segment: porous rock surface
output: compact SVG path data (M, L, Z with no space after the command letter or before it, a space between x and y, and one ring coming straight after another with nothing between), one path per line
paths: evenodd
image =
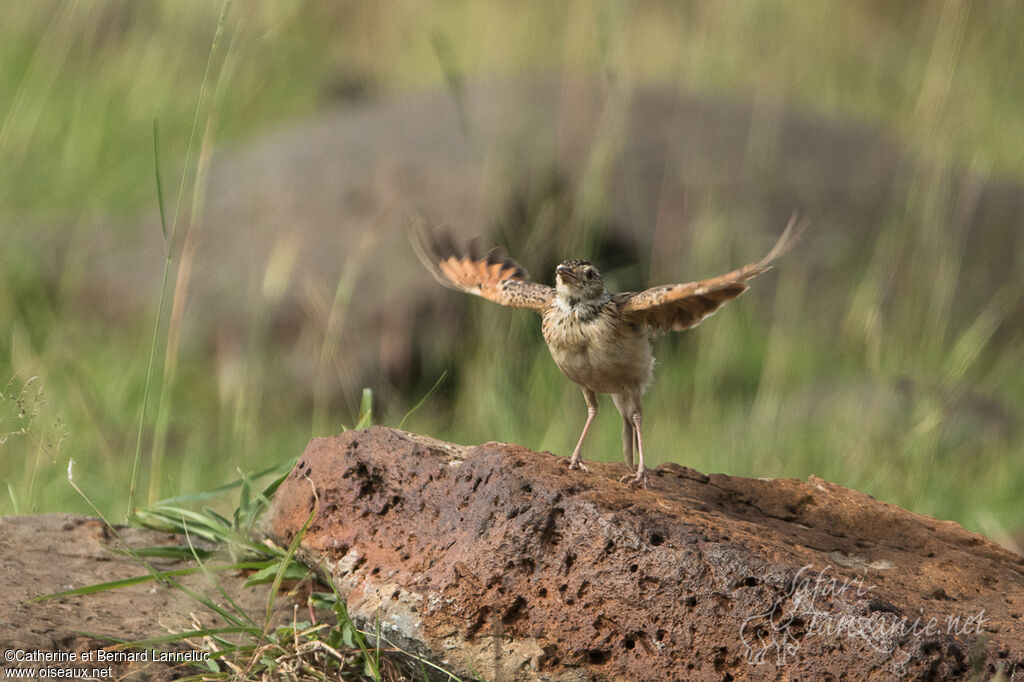
M331 577L357 620L378 629L386 640L420 653L455 673L495 680L959 679L1002 673L1007 680L1024 679L1024 558L952 523L921 516L822 480L756 480L704 474L673 464L657 467L648 490L636 490L618 482L624 465L589 462L589 472L568 471L565 459L500 442L465 448L380 426L314 440L280 489L268 520L267 535L287 544L309 519L299 554Z

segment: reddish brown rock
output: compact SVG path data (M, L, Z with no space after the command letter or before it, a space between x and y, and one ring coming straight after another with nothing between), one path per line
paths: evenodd
M651 490L637 491L616 482L624 466L589 462L590 473L567 470L565 459L498 442L465 448L381 427L314 440L278 492L267 534L287 544L315 509L301 547L304 560L329 572L356 618L380 628L383 637L424 654L454 672L498 680L956 679L1002 672L1008 680L1024 678L1024 559L957 525L908 512L822 480L755 480L702 474L677 465L663 465L653 473Z

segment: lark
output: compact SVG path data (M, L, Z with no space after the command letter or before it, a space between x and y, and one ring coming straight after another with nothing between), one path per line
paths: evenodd
M625 463L633 472L634 452L639 456L635 471L621 480L646 489L649 479L643 450L641 398L653 377L652 339L667 332L689 330L748 289L747 281L769 270L772 262L796 244L807 225L795 213L778 241L765 257L726 274L694 282L657 286L643 291L612 294L605 288L602 275L591 261L578 259L564 261L554 269L555 287L531 281L523 268L498 248L482 256L472 242L467 249L458 249L446 234L431 238L414 230L413 245L420 259L442 285L510 307L531 309L541 315L543 336L555 362L566 377L580 386L587 408L586 422L569 461L569 469L587 470L580 457L584 442L598 410L598 394L609 394L623 421L622 441Z

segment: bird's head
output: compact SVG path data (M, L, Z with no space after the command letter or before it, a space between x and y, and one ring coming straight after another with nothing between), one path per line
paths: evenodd
M603 296L605 290L601 274L593 264L586 260L568 260L562 262L555 270L556 289L559 295L572 302L579 301L589 301L599 299Z

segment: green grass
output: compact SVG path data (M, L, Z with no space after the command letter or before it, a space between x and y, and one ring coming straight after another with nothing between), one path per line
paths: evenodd
M133 511L130 520L140 527L177 535L185 541L179 546L132 547L117 536L118 546L110 549L135 561L141 569L136 577L85 586L34 598L34 602L88 595L151 582L181 593L194 602L196 609L190 613L193 628L140 640L117 640L91 634L113 651L184 648L206 652L206 658L186 664L186 679L263 679L385 681L407 679L411 673L426 681L428 668L445 675L453 682L461 679L429 661L398 648L381 636L379 623L373 632L360 630L349 615L344 602L327 575L319 575L294 558L317 508L312 509L287 549L256 539L256 526L294 462L288 460L274 469L255 473L211 490L165 500ZM246 611L216 577L226 571L250 573L240 589L269 584L265 609L261 615ZM311 587L303 615L308 613L311 620L299 620L299 604L294 607L290 622L275 611L282 595L292 598L304 587ZM239 495L229 519L206 505L225 500L236 489ZM370 393L366 391L358 429L367 427L372 419ZM148 561L153 557L178 559L184 568L158 569ZM97 515L104 517L74 480L72 466L68 466L68 482ZM187 585L184 577L202 574L206 586ZM202 621L218 616L226 625L213 628ZM268 476L273 476L269 483L257 487L257 483Z
M655 383L645 399L645 444L653 462L675 460L702 470L754 476L821 476L911 508L996 534L1024 527L1018 492L1024 487L1020 301L1024 272L1019 256L1000 273L964 271L966 245L955 221L964 167L991 181L1024 184L1023 15L1015 3L641 3L286 2L233 3L200 95L221 6L157 0L140 4L20 3L6 14L0 37L0 355L0 477L7 485L0 512L90 511L66 484L65 467L73 457L79 482L106 514L126 513L142 410L138 503L209 487L298 455L309 436L329 434L354 421L361 386L347 386L344 397L305 389L287 372L266 319L254 319L228 380L209 349L189 344L178 321L155 300L146 319L96 320L80 302L93 265L75 258L75 247L108 230L128 243L142 230L158 231L152 121L159 121L160 167L169 225L183 196L178 234L171 244L172 284L192 214L201 211L207 149L236 147L322 108L347 87L395 95L486 77L557 71L608 79L622 91L645 82L720 98L798 109L839 123L880 128L921 156L893 191L878 244L830 233L829 217L818 215L805 247L824 267L803 268L799 249L742 298L692 332L660 340ZM508 440L566 455L586 415L577 388L561 377L541 343L538 321L527 314L466 301L473 325L444 384L406 424L410 429L463 442ZM738 241L765 227L730 207L729 196L712 196L698 211L693 252L678 272L708 275L761 255L763 245ZM601 173L590 174L566 231L566 246L593 243L602 206ZM586 456L618 459L620 421L604 400ZM382 422L396 425L436 377L381 408ZM69 253L52 254L34 236L38 226L69 231ZM337 349L325 322L320 364L327 373ZM643 286L641 268L611 273L623 287ZM343 315L346 292L343 271L333 309ZM157 342L152 380L146 381L154 329ZM199 135L187 153L197 109ZM1020 242L991 247L1019 254Z

